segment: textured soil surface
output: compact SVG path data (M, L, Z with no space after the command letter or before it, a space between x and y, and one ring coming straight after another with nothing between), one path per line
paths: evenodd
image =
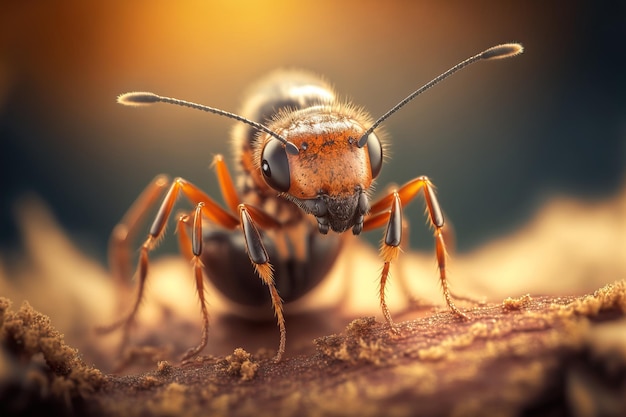
M16 310L7 298L0 298L0 415L5 416L44 411L48 415L193 416L208 415L253 416L332 416L495 415L502 416L535 415L617 416L626 414L626 285L622 280L582 297L523 297L467 308L471 320L465 321L447 312L429 311L420 318L397 323L397 335L382 323L367 317L352 321L343 332L310 340L311 354L288 356L279 364L272 361L272 351L264 350L251 354L239 347L227 356L201 356L182 366L172 361L148 361L149 370L128 375L107 374L84 363L79 352L66 344L47 317L35 311L26 303Z
M176 358L199 341L199 310L188 262L178 257L153 256L147 293L124 354L119 354L120 332L98 337L93 328L119 318L131 305L134 287L116 285L109 272L71 239L39 201L27 200L17 208L17 223L24 238L24 255L15 257L0 252L0 417L37 413L41 415L192 416L200 415L257 416L626 416L626 264L623 252L626 245L626 189L605 201L581 201L556 197L520 229L467 253L451 255L452 288L458 295L487 297L484 304L459 300L457 304L470 318L462 321L443 307L432 255L406 251L399 259L386 290L398 332L394 333L381 321L377 295L381 264L374 248L355 239L323 283L286 316L287 349L281 363L271 361L279 342L274 318L249 317L221 300L213 289L208 290L211 319L209 343L197 359L182 366ZM413 295L423 301L421 305L409 302Z

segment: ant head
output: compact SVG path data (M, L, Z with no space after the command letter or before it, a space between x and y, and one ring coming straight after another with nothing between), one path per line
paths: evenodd
M372 132L363 146L359 146L359 141L372 122L366 114L348 105L319 105L291 112L285 112L269 126L272 131L276 132L297 148L298 153L290 153L287 146L269 135L262 136L263 144L255 156L266 184L317 218L320 233L327 233L329 228L340 233L352 227L354 233L360 233L364 215L370 210L366 192L380 172L383 161L383 148L379 136Z

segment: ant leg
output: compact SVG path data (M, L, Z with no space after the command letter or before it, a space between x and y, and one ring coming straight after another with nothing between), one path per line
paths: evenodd
M179 250L185 259L186 259L190 262L192 262L194 255L192 249L192 240L187 230L191 228L193 223L191 222L190 215L186 214L181 214L178 219L176 230L176 234L178 239Z
M144 292L148 266L148 252L153 244L153 239L151 235L144 243L141 248L137 269L137 274L139 277L138 289L132 309L128 314L110 325L97 327L96 331L101 334L108 333L122 326L123 326L123 334L119 349L119 356L123 356L124 350L128 343L130 331L130 327L138 311Z
M196 284L203 310L203 335L201 344L186 353L184 359L188 359L199 352L204 347L208 333L208 312L205 307L202 273L202 265L199 259L202 244L201 227L202 216L211 222L230 230L241 227L244 232L248 252L251 260L259 276L268 287L281 334L279 348L275 360L280 360L285 350L286 334L281 300L275 287L272 268L254 222L266 229L278 228L282 225L274 218L258 208L240 203L230 175L222 157L218 155L214 161L223 197L231 209L235 206L239 213L239 218L223 208L195 185L179 177L172 182L155 217L146 239L140 249L139 259L136 273L139 281L137 294L132 308L128 314L121 319L108 326L99 327L98 331L104 333L112 331L119 327L123 327L123 335L120 351L123 351L128 342L130 327L139 309L144 292L149 263L149 254L164 234L165 228L179 194L183 194L189 202L196 206L196 213L194 217L194 225L195 239L192 232L191 245L188 237L178 236L182 251L194 264ZM146 212L151 204L147 202L139 205L141 214ZM179 225L179 230L183 230L182 234L187 234L183 227ZM182 218L179 223L186 223L188 219ZM265 257L265 261L260 261L261 254Z
M196 205L201 214L211 221L225 228L234 229L239 225L239 220L220 206L216 202L194 185L179 177L173 181L156 215L149 232L148 236L141 247L137 269L138 281L138 291L132 309L126 316L110 325L101 327L97 329L100 333L110 332L123 325L124 332L120 348L122 352L128 342L130 327L138 311L143 297L149 262L149 253L157 244L164 233L166 224L179 194L183 193L189 201Z
M269 262L269 258L256 225L266 230L279 228L281 224L273 217L261 210L251 205L241 204L227 166L221 155L215 155L212 165L215 167L222 195L228 206L234 211L238 211L240 215L240 222L244 235L248 254L257 274L268 287L275 315L278 323L280 334L279 348L275 357L275 362L279 362L284 354L286 345L286 331L281 298L275 286L272 267Z
M363 231L366 231L382 227L386 224L386 228L384 237L381 243L380 255L383 260L383 267L380 278L379 297L381 309L384 317L392 331L396 332L386 301L385 293L385 289L389 274L391 262L397 259L400 249L403 228L402 227L402 204L398 192L394 190L388 197L392 208L372 215L364 220Z
M200 304L203 321L202 334L200 343L195 347L191 348L182 356L181 361L183 363L196 355L205 348L208 342L209 326L209 316L205 294L203 270L203 265L200 259L202 252L203 237L202 234L202 209L205 203L201 202L196 205L193 221L191 241L185 229L189 216L181 216L179 220L179 243L181 247L181 251L187 254L191 260L195 281L196 288Z
M442 230L443 237L446 243L446 249L449 254L451 253L454 257L456 242L456 237L454 227L450 221L447 219ZM449 289L450 296L454 299L459 301L463 301L471 304L483 306L486 305L486 298L469 295L462 295L455 292L451 289Z
M238 207L240 203L240 200L230 174L227 166L222 155L219 154L214 156L212 165L215 169L220 189L224 200L233 213L238 212Z
M397 192L393 192L393 196L394 200L389 213L389 217L384 237L381 244L380 254L384 261L383 268L381 275L379 292L380 302L383 314L388 324L392 331L397 332L394 326L385 298L385 288L389 273L391 262L397 259L400 250L400 246L402 235L402 208L400 198Z
M436 307L434 305L418 299L413 296L410 288L408 285L408 280L404 270L400 264L401 264L403 258L398 257L398 262L397 269L400 287L408 302L407 311L409 311L414 308ZM364 222L364 230L372 230L386 225L389 222L390 210L376 214L369 218ZM410 247L408 239L410 231L408 219L402 217L402 239L399 248L401 252ZM450 294L455 298L455 295Z
M408 280L405 269L402 268L400 264L406 258L400 257L397 264L399 282L401 289L406 296L408 303L407 310L417 310L427 308L433 309L437 307L436 305L428 301L415 297L408 284ZM454 230L450 227L450 222L447 220L442 229L442 233L446 244L446 249L449 254L450 252L450 246L454 247ZM402 226L403 232L403 239L400 247L402 251L410 247L409 239L408 239L410 232L409 221L404 217ZM453 299L465 301L471 301L475 304L479 304L479 301L470 298L470 297L458 295L451 290L448 291Z
M419 300L413 295L408 283L408 281L403 261L404 257L398 259L396 270L398 271L398 282L408 304L407 307L408 310L415 309L422 307L435 307L424 300ZM408 220L405 218L402 219L402 234L403 238L400 245L400 250L403 251L410 247L409 239L410 229Z
M109 258L109 268L113 277L117 284L126 286L130 280L131 276L130 260L131 256L130 244L136 234L140 224L145 217L150 208L154 205L165 189L169 184L169 178L165 175L157 175L135 201L131 206L122 219L115 227L112 232L109 242L108 252Z
M286 334L285 323L283 313L282 301L275 286L273 274L273 269L269 261L269 257L265 248L262 242L261 236L253 219L253 215L256 221L257 216L261 211L245 204L240 204L239 209L241 225L244 235L248 255L258 275L269 290L272 303L277 320L280 332L280 341L278 350L274 359L275 363L280 361L285 351L286 341ZM262 217L262 221L267 220Z
M398 277L397 281L400 285L400 289L408 304L406 308L409 310L413 308L417 308L426 306L433 307L432 305L428 305L414 297L408 285L407 275L404 270L405 262L402 261L406 259L405 257L398 257L396 268ZM400 251L403 252L410 247L410 243L409 239L410 231L409 222L407 218L403 216L402 219L402 239L400 245ZM397 189L398 185L392 183L387 186L385 193L393 194Z
M444 221L443 215L434 191L434 187L429 179L424 175L406 183L396 191L380 199L371 206L370 216L364 222L364 230L370 230L374 228L381 227L387 220L391 225L391 212L387 211L392 204L395 204L397 193L401 202L401 206L405 206L415 198L421 189L423 191L426 202L428 217L431 225L434 229L435 248L441 286L444 297L449 308L457 315L463 318L468 318L468 316L457 308L452 300L447 280L447 272L446 268L447 260L447 255L445 241L443 233Z

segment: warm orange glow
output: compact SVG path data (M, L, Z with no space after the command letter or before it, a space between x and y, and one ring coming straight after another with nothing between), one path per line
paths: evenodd
M51 115L50 121L60 128L70 121L62 119L71 115L72 126L82 125L83 129L124 125L129 113L114 106L115 97L120 93L149 87L156 92L199 101L235 111L247 84L266 72L281 67L303 67L329 77L343 95L357 96L377 114L393 103L378 103L377 97L389 81L401 80L415 86L466 56L505 38L483 40L484 20L489 18L474 6L458 4L453 14L446 5L403 2L371 3L339 2L331 6L317 2L263 1L197 1L177 3L143 1L133 2L88 2L67 0L53 3L16 3L5 9L0 21L5 37L3 46L8 58L4 64L8 86L25 72L34 80L34 88L41 91L39 105ZM206 122L180 112L178 118L172 117L163 136L171 137L184 126L188 133L208 128ZM164 125L154 126L136 119L136 124L125 128L135 131L142 126L136 141L153 141ZM381 60L371 52L383 50L395 57L393 62ZM414 72L415 66L433 68L417 78ZM129 136L111 135L110 140L123 142ZM461 30L467 45L457 45L458 34ZM490 31L506 23L489 21ZM215 121L223 132L229 121ZM341 37L342 48L328 47L338 43L337 35ZM405 83L397 97L409 92ZM506 70L489 76L506 77ZM441 91L439 99L446 100L447 91ZM180 116L193 123L181 123ZM527 11L519 9L516 14L520 16Z
M131 109L115 103L120 92L148 90L237 112L248 84L266 73L280 67L308 69L329 79L342 99L349 98L378 117L416 88L464 58L500 42L521 41L528 50L518 61L489 63L463 74L463 80L444 84L424 104L412 103L388 121L392 155L410 155L416 166L386 164L382 176L395 169L404 173L389 179L400 184L417 175L432 175L434 181L448 174L480 187L473 177L486 160L497 161L486 175L497 176L513 158L505 159L523 146L504 136L533 122L522 141L543 130L559 108L549 90L577 55L575 18L553 19L570 11L551 5L547 13L525 3L493 2L489 10L467 3L391 1L363 2L276 1L94 2L67 0L52 2L5 2L0 13L0 112L8 108L19 151L36 155L62 173L54 184L68 188L53 190L57 195L98 202L78 208L81 216L100 219L124 193L135 196L140 189L131 178L150 178L161 172L184 176L206 192L182 182L180 188L193 203L219 197L214 174L208 168L215 153L225 153L226 164L232 169L228 136L233 120L169 106ZM559 198L538 211L534 219L516 232L462 255L450 254L447 264L451 292L498 300L523 294L578 294L626 277L624 253L626 246L626 192L598 204ZM10 297L17 305L27 298L34 308L50 316L70 344L81 349L87 359L111 361L119 333L93 341L93 328L121 317L132 304L133 294L120 294L110 273L64 233L40 202L27 201L17 209L26 249L23 258L12 268L0 252L0 295ZM150 274L134 333L139 341L158 333L161 340L177 336L194 338L187 346L197 344L201 320L189 250L186 256L150 259ZM296 311L340 305L347 316L381 315L378 293L383 262L376 249L349 235L347 247L325 283L297 304L285 306L285 317ZM408 304L399 278L404 276L413 294L445 308L434 253L418 254L406 250L391 264L385 299L392 315ZM212 319L233 308L208 285L207 300ZM204 214L232 229L239 224L234 216L205 208ZM512 102L525 104L535 118L520 119ZM212 341L224 336L223 328L213 326L206 351L214 353ZM424 171L419 163L436 160L439 172ZM468 192L471 198L484 199L495 190L486 187L480 193ZM33 177L45 177L50 170L40 172L35 162L27 173ZM385 225L387 214L372 219L367 227ZM482 136L484 130L503 132L498 136ZM439 135L441 127L453 127L449 135ZM455 166L459 155L471 165ZM227 197L231 209L236 203L235 195ZM391 197L374 208L389 207ZM410 194L424 184L416 183L406 193ZM125 277L134 271L119 271L114 274ZM128 242L121 229L120 246ZM107 234L88 237L105 241ZM271 222L250 210L264 224ZM380 177L379 190L389 181ZM546 135L560 134L554 127ZM236 342L227 340L230 352ZM137 237L145 239L145 227Z

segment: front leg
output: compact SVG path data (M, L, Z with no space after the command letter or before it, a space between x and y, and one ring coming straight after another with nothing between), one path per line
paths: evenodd
M181 251L191 260L194 276L197 294L200 301L201 311L203 320L202 333L200 344L187 350L187 352L182 356L181 361L183 364L203 350L208 343L209 325L209 316L204 285L203 265L200 259L203 247L202 222L202 210L204 206L204 202L200 202L196 206L193 219L191 237L187 234L186 227L190 217L186 215L181 216L178 223L179 243Z
M241 228L245 236L247 252L260 278L268 287L280 330L280 344L275 360L280 360L285 350L286 338L285 326L282 308L282 301L274 284L273 271L255 223L266 230L281 227L278 221L263 211L250 205L239 203L239 198L222 157L218 155L215 159L215 165L222 194L229 207L239 212L239 217L224 209L198 187L182 178L176 178L171 184L152 223L147 237L140 249L138 265L136 271L138 278L138 289L130 312L111 325L98 327L99 332L106 333L122 326L123 334L120 349L121 355L128 342L130 327L139 310L144 293L149 264L149 254L164 235L166 225L178 198L181 194L195 207L191 237L187 233L186 228L189 227L190 216L182 216L178 223L180 251L188 258L192 260L196 287L200 301L203 320L202 336L200 344L185 353L183 360L187 360L200 352L205 346L208 340L209 318L204 292L202 269L200 258L202 251L202 222L207 221L229 230ZM160 176L150 185L145 193L149 198L140 198L130 211L139 215L125 216L133 220L118 227L128 231L136 229L138 221L149 209L154 202L156 192L167 186L167 178ZM112 256L114 263L120 266L128 259L127 248L128 234L120 234L121 238L114 237L116 251Z
M130 327L138 312L143 298L149 265L149 254L157 244L164 234L167 222L179 195L183 194L196 207L193 232L196 236L200 236L201 222L203 217L222 227L229 229L235 229L239 224L239 219L218 205L215 201L193 184L181 178L176 178L171 184L154 219L147 237L140 249L136 274L138 278L138 288L133 305L129 313L117 321L107 326L101 326L96 329L101 333L108 333L120 327L124 328L120 348L120 355L122 355L129 339ZM194 259L194 276L201 304L203 319L203 334L200 344L185 355L183 359L187 359L201 350L206 344L208 332L208 315L202 282L202 276L200 264L197 258L201 252L200 237L194 239L191 255ZM132 210L144 213L149 209L149 204L153 199L143 201L139 210L133 208ZM133 223L127 226L123 223L124 227L131 229L137 225ZM127 256L121 256L120 260L127 259ZM157 177L160 182L165 177ZM156 186L150 185L148 191ZM159 187L163 186L159 183Z
M389 274L391 262L396 260L399 254L402 235L402 207L400 198L397 192L393 191L393 202L389 213L389 217L384 237L381 243L380 253L384 263L381 276L379 292L381 309L386 320L392 330L395 331L390 313L386 302L385 293L386 284Z
M239 209L241 225L244 235L247 252L250 259L258 275L269 290L273 308L278 324L280 332L280 342L278 351L274 359L277 363L280 361L285 350L286 342L286 334L285 323L283 313L282 301L276 288L273 275L273 268L269 261L269 257L263 244L262 239L253 219L261 220L265 220L265 217L258 216L263 212L245 204L240 204Z
M246 249L250 260L257 274L268 288L272 304L279 328L280 334L279 348L274 359L276 362L280 361L285 351L286 343L286 332L282 301L276 288L273 273L273 268L269 261L269 257L263 243L257 227L257 223L262 229L275 229L283 226L273 217L255 207L241 202L238 196L228 169L222 155L216 155L213 162L215 168L223 197L230 209L239 212L239 222L244 235Z
M407 183L398 189L393 191L373 204L369 215L364 223L364 230L371 230L386 225L385 235L381 245L381 256L384 262L380 284L380 302L383 314L390 327L393 328L393 323L385 299L385 286L388 278L391 262L397 258L402 236L402 208L412 201L422 189L426 203L429 221L434 230L435 248L441 286L444 297L450 310L466 320L468 316L457 308L452 299L448 285L447 270L447 252L443 233L444 217L435 194L433 185L427 177L421 176Z

